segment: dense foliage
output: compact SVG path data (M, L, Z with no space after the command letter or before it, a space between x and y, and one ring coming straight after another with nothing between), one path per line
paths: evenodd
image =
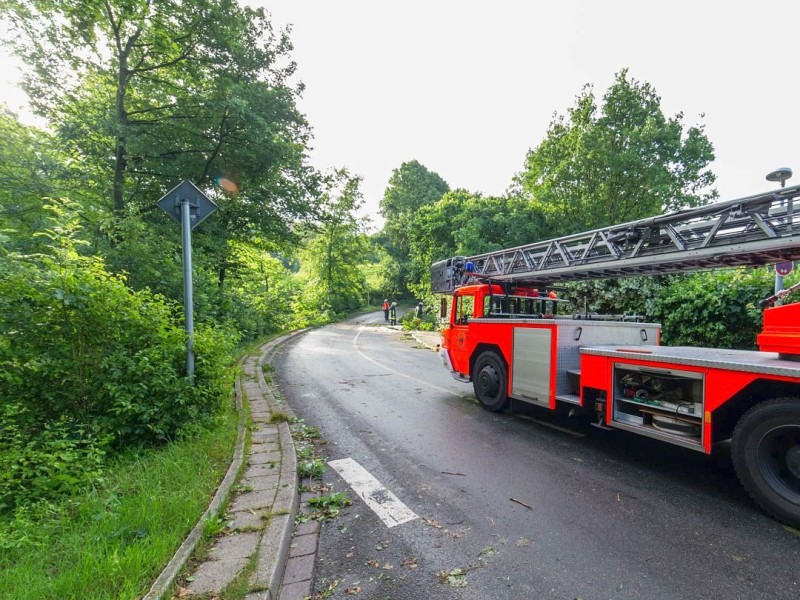
M185 333L176 323L172 308L163 298L146 291L137 292L126 286L123 278L109 274L98 257L80 256L75 245L76 215L65 204L52 205L57 212L53 227L42 232L48 239L46 251L35 255L6 254L0 263L0 389L3 434L0 438L0 509L60 491L67 491L96 474L105 451L135 445L166 441L178 435L182 429L218 415L232 381L226 365L236 336L200 326L195 339L198 362L194 384L184 375Z
M568 113L568 118L558 114L551 123L544 142L527 154L524 169L515 179L516 190L542 211L552 237L573 233L659 214L666 211L704 204L717 196L710 188L716 178L708 167L714 157L712 145L706 137L702 125L685 128L682 113L668 119L662 112L660 98L650 84L629 79L626 69L617 74L614 82L604 95L602 105L598 108L591 86L585 87Z
M653 303L650 313L655 320L662 323L664 331L662 342L669 345L687 345L719 348L756 349L756 335L760 332L763 310L758 305L758 301L774 293L774 273L766 268L748 269L722 270L699 274L689 274L660 288L657 301Z
M420 273L414 271L412 260L412 245L418 237L412 226L417 211L440 200L451 187L436 173L431 171L417 161L413 160L404 163L393 172L380 204L380 210L386 222L377 240L386 250L394 264L386 268L388 283L388 294L394 297L406 296L410 293L409 283L419 282Z
M445 194L437 202L420 207L408 226L411 248L408 270L414 282L408 285L418 298L427 298L427 305L432 301L427 292L430 286L430 265L437 260L458 255L469 256L527 243L545 236L541 212L519 196L501 197L486 197L459 189Z
M763 310L757 303L774 292L774 271L768 267L728 269L677 275L580 282L567 285L561 297L570 300L576 312L638 316L650 321L661 323L663 327L661 343L669 345L742 349L751 350L756 348L756 336L761 331Z
M364 262L369 244L363 232L363 222L354 216L363 202L359 189L360 179L349 175L345 169L331 175L325 184L326 191L321 195L318 208L320 216L319 223L309 234L304 249L298 254L302 266L297 276L299 292L295 298L294 310L300 326L317 325L326 323L363 305L367 289L366 276L358 267Z

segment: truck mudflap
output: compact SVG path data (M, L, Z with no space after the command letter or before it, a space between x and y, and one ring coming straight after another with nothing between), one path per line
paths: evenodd
M440 346L439 351L440 358L444 367L449 371L453 378L460 382L464 383L468 383L471 381L469 377L458 372L454 368L451 361L448 350L445 348Z

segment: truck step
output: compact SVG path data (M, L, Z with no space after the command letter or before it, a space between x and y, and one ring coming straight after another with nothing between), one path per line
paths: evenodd
M608 427L603 424L596 422L592 422L591 424L592 426L605 431L612 431L613 429Z
M559 401L568 403L573 404L580 404L580 396L576 394L561 394L556 396L556 400Z

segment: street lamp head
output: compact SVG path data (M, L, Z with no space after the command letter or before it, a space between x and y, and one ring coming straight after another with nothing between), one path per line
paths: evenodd
M772 182L780 182L782 188L785 187L785 182L792 177L793 173L791 169L787 167L783 167L771 172L766 176L766 180Z

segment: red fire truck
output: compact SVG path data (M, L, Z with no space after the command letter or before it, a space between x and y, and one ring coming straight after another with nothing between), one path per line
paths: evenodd
M608 316L565 312L564 304L551 290L561 282L601 278L673 273L724 267L763 265L800 259L800 220L792 208L800 188L797 186L472 257L456 257L435 263L431 268L433 292L452 296L442 299L442 319L446 319L440 352L444 364L459 381L472 382L477 399L489 411L500 411L513 401L556 410L560 405L588 415L599 428L618 429L710 454L718 443L729 440L735 472L752 498L771 515L794 526L800 526L800 303L765 308L759 351L660 346L660 326L631 315ZM766 305L786 295L782 293L765 300Z

